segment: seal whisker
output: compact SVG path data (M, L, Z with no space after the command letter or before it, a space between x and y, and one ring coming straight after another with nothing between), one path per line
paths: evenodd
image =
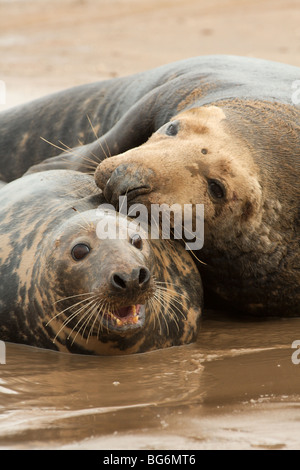
M58 313L49 320L46 324L47 327L55 318L56 318L67 311L77 306L94 298L96 296L94 295L93 295L88 298L84 299L66 308ZM56 303L63 300L69 299L68 298L62 299L61 299L58 301L54 303ZM73 296L71 296L70 298L74 297Z
M85 155L80 157L83 158L81 159L91 164L91 167L95 169L98 165L100 161L100 160L94 153L90 153L97 159L97 162ZM66 148L61 150L63 150L67 153L74 154L74 149L66 145L66 144L59 140L58 142ZM81 146L84 145L80 142L79 142Z
M169 304L167 312L170 318L175 324L178 331L179 332L180 330L179 325L177 320L177 316L172 307L171 302L170 305ZM171 315L170 313L169 309L170 311L171 309Z
M77 294L70 296L65 297L57 300L57 301L54 302L54 304L61 302L65 300L69 300L69 299L85 295L92 295L92 293L95 297L97 295L93 292L87 292L85 293ZM88 299L84 299L82 300L86 300Z
M208 265L207 264L201 260L196 256L195 252L190 249L188 242L187 242L183 239L180 240L184 243L184 244L189 250L189 251L197 260L200 264ZM192 235L194 234L185 227L184 230L190 234L192 234ZM165 240L168 241L170 246L174 249L174 245L171 244L169 240ZM195 238L197 242L199 240L196 236ZM174 234L174 230L172 229L171 229L173 234Z
M98 329L100 332L100 328L103 332L103 327L104 327L103 323L103 319L105 314L105 309L108 309L108 303L106 301L102 300L102 305L100 306L99 315L100 315L102 308L103 310L101 317L99 321L99 325ZM99 305L101 304L100 302Z
M101 316L100 318L100 316L101 312L105 305L105 304L102 300L102 306L100 300L98 303L98 320L99 318L98 324L97 335L97 339L99 339L100 330L102 330L102 322L104 314L104 310Z
M84 336L85 331L88 325L91 321L93 317L94 316L95 316L94 320L91 325L89 331L87 335L86 343L88 343L89 339L92 335L93 330L96 322L99 318L98 311L99 301L95 301L94 305L90 314L89 315L88 319L86 321L86 325L82 334Z
M207 266L208 264L204 262L198 258L194 251L190 250L189 250L192 255L199 263ZM185 242L184 242L187 247L189 245Z
M180 330L179 325L177 319L177 315L176 311L184 320L188 319L184 313L174 302L177 302L182 307L182 303L164 289L160 290L159 285L156 294L165 302L169 301L169 305L167 309L167 312L176 325L178 331ZM170 316L170 312L171 310L172 314Z
M104 315L105 312L103 311L102 315L101 313L106 304L106 301L103 299L98 298L97 308L98 308L97 314L99 321L97 334L97 338L99 338L99 333L102 328L102 323Z
M98 299L95 304L95 306L92 313L95 317L93 322L91 326L88 334L87 341L88 342L89 337L92 336L92 333L94 329L97 319L99 323L99 306L101 303L102 302ZM100 323L98 324L97 335L97 339L99 339L99 327Z
M104 306L105 306L107 311L111 311L111 309L110 302L105 302ZM104 308L101 318L101 322L103 327L104 327L104 323L103 321L105 313L105 309ZM109 328L108 317L107 315L106 322L106 329L107 333L109 332Z
M183 312L177 305L173 303L176 302L181 306L182 306L182 303L178 300L176 298L172 297L172 295L164 291L159 294L165 298L169 301L170 305L182 316L184 320L186 320L186 316ZM171 310L175 313L173 309Z
M100 141L99 136L98 136L94 127L92 123L88 114L86 115L90 125L98 143L100 148L104 154L105 158L109 158L107 157L111 156L109 151L109 155L108 156L101 142ZM95 155L94 156L98 159L99 163L101 160ZM107 149L108 147L106 143Z
M80 305L81 304L85 301L85 302L89 299L84 299L86 300L77 303L68 307L51 318L46 324L47 327L53 320L57 318L61 315L65 313L69 310L70 310L75 307ZM63 321L65 321L70 319L70 317L75 313L72 313L72 314L68 316L66 320ZM86 306L85 304L80 307L77 308L85 308ZM75 317L78 311L79 310L76 310L75 315Z
M188 247L190 252L191 252L192 255L196 258L198 262L202 264L207 265L207 263L206 263L201 260L196 256L195 252L190 249L188 242L187 243L184 239L182 240L185 245L185 247ZM185 227L185 231L189 232L188 233L193 235L194 234ZM196 236L195 239L197 241L199 240Z
M159 332L162 333L160 320L159 315L159 309L160 303L158 299L156 299L155 294L153 297L149 299L149 302L153 309L153 314L154 312L153 319L153 329L156 329L156 319L158 320ZM158 303L158 307L157 305Z
M175 302L181 306L182 306L182 302L174 297L174 296L166 291L163 290L161 293L161 295L164 295L168 300L172 301L172 304L175 305L174 302Z
M69 153L70 153L70 151L65 149L65 148L59 146L48 140L41 136L40 135L40 139L47 143L48 144L64 152Z
M155 281L155 285L156 285L158 289L163 290L171 294L175 294L176 297L183 297L189 300L189 298L187 296L180 292L175 291L165 286L168 286L168 283L163 282L159 281ZM164 286L162 285L157 285L160 284L165 284Z
M178 293L174 291L170 290L167 288L161 286L157 286L157 290L161 293L159 294L167 296L177 302L181 305L183 303L176 299L176 297L180 297L181 296L180 293Z
M74 312L70 317L70 320L72 320L80 314L81 314L82 311L88 307L88 310L82 315L80 315L80 317L76 324L75 325L71 330L67 337L67 339L70 339L71 336L74 331L77 327L83 320L87 314L90 309L90 304L94 304L95 301L92 301L88 304L83 306ZM80 327L75 336L75 337L72 342L71 345L73 345L75 339L78 333L80 332L81 328L82 327ZM69 322L69 321L65 321L63 325L64 326L66 326ZM69 320L69 318L67 319L68 320Z
M60 333L75 317L79 315L81 311L88 307L90 304L94 302L94 300L92 300L86 305L84 305L79 308L69 316L65 319L56 335L55 336L53 340L54 343L56 339ZM72 306L65 310L65 311L72 307ZM71 332L71 334L74 329L74 327ZM60 312L60 314L62 313L64 312ZM70 336L69 334L68 339L69 337Z
M76 156L76 148L70 148L60 141L59 142L67 148L65 148L61 147L51 142L44 138L44 137L40 136L41 139L50 145L67 154L69 155L67 156L72 156L72 155ZM93 170L92 174L94 174L94 172L98 165L99 164L86 156L80 156L82 161L82 167ZM74 165L78 163L77 162L73 162L66 158L61 157L61 161L62 161L70 165Z
M79 329L77 330L75 335L72 341L71 345L73 345L75 341L77 336L81 331L83 327L83 330L80 336L84 337L85 332L90 320L92 317L95 309L97 305L97 301L95 300L91 302L91 306L89 303L87 309L78 321L68 336L68 340L69 339L71 335L77 327L82 321L82 323ZM88 336L86 342L87 343L88 341Z
M160 296L158 292L155 292L154 296L158 302L163 308L165 310L167 310L166 302L164 298L161 296ZM167 331L167 335L169 335L169 326L167 321L165 317L165 315L160 315L159 319L160 318L162 317L165 323ZM162 335L161 322L160 324L160 332Z
M156 330L156 319L158 323L159 332L160 336L162 333L161 322L159 314L160 305L160 301L154 296L148 300L151 308L152 308L154 314L153 317L153 329Z
M108 155L108 157L106 156L105 158L110 158L112 156L111 153L110 149L107 143L107 141L105 137L102 137L103 140L107 149Z
M167 307L168 307L167 301L169 304L172 314L171 316L176 323L176 319L175 319L177 316L175 312L172 307L174 307L183 318L185 318L182 312L179 308L179 307L174 304L173 301L174 299L165 292L160 292L158 289L157 293L163 301L164 302L165 302ZM168 310L167 308L167 314L168 312L169 314Z
M79 302L73 305L72 305L61 312L60 311L59 315L66 312L66 311L70 310L75 307L79 307L75 310L76 311L72 313L64 320L63 325L67 324L68 322L76 316L83 310L88 307L91 303L95 301L95 299L89 300L91 299L85 299L85 302L89 302L80 306L83 302Z

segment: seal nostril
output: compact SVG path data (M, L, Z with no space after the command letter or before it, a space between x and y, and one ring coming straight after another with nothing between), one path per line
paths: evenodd
M150 273L148 269L146 268L142 268L140 269L139 278L139 284L140 286L144 286L149 282L150 278Z
M151 276L149 271L146 267L137 268L133 269L131 273L129 274L118 272L113 273L111 277L111 286L116 290L120 292L121 290L123 294L128 291L137 289L137 290L146 288L149 282Z
M118 274L114 274L111 279L113 286L118 288L119 289L126 289L127 285L126 286L126 282L122 276Z

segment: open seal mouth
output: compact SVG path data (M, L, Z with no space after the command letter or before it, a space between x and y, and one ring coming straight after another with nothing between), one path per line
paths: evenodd
M145 318L145 305L136 304L138 305L125 306L115 309L115 308L109 311L106 311L103 316L103 323L108 327L115 330L121 330L131 328L136 328L140 327L144 324Z

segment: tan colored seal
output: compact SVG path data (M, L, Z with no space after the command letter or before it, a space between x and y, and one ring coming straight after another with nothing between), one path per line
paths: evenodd
M223 304L244 312L274 315L300 315L299 232L299 201L300 113L297 108L283 104L248 100L224 100L212 106L191 109L178 114L160 129L143 145L106 160L99 165L95 175L96 183L102 188L107 199L116 205L120 195L127 194L129 203L157 204L205 204L205 235L204 248L196 255L207 264L200 267L205 287L223 300Z

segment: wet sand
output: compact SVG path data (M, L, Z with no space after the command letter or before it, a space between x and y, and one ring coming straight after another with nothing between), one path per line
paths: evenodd
M0 364L0 449L284 449L300 449L300 365L292 363L292 342L300 339L300 319L271 319L264 321L237 318L214 312L206 312L197 342L191 345L127 357L89 357L62 354L14 344L6 344L6 364ZM129 74L195 55L228 53L276 60L300 66L300 5L298 1L172 0L118 0L12 1L0 0L0 80L5 80L7 91L6 105L0 105L2 109L60 89L83 83Z
M134 73L189 57L208 54L234 54L275 60L300 66L300 5L298 0L285 1L279 0L106 0L0 0L0 80L7 82L7 107L64 88L80 84Z
M300 449L300 365L293 364L291 358L295 350L290 347L300 326L300 319L276 319L264 321L240 320L211 312L208 318L204 318L197 342L190 345L125 357L90 357L57 353L19 345L7 344L6 365L1 365L0 400L0 449L124 449L128 450L223 449Z

